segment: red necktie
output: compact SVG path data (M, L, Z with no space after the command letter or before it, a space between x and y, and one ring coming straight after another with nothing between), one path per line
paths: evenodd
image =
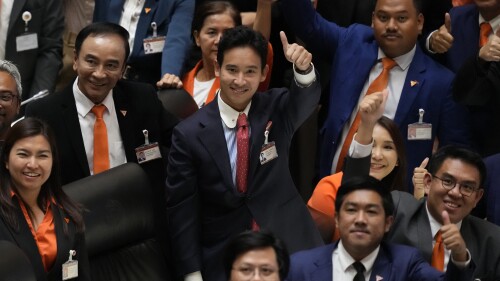
M247 179L248 175L249 155L249 137L248 124L247 117L245 113L241 113L238 117L237 122L237 132L236 136L237 144L236 180L237 190L241 193L245 193L247 190Z
M480 24L480 38L479 47L483 47L488 41L489 36L492 31L492 29L491 25L487 22L484 22Z
M369 85L366 95L370 95L370 94L384 90L387 86L389 78L389 73L392 68L396 65L396 61L386 57L382 59L383 68L382 71L376 79ZM361 120L358 112L349 130L342 147L338 160L336 168L336 172L342 171L344 160L346 156L348 151L354 135L358 128Z
M106 170L110 169L109 154L108 141L107 130L106 125L103 119L103 114L106 108L103 104L93 106L92 111L96 118L94 125L94 143L93 166L93 171L94 175Z
M438 231L435 236L435 243L432 254L431 265L438 270L442 272L444 271L444 247L442 242L441 231Z
M453 7L461 6L464 5L472 3L472 0L452 0L452 3Z

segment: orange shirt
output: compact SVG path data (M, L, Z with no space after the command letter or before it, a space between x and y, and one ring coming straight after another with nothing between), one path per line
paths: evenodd
M200 60L193 69L186 73L182 80L183 84L183 87L189 94L194 95L194 83L197 72L202 68L203 64L201 60ZM258 91L264 91L268 89L270 82L271 73L273 64L273 57L274 55L272 45L268 42L268 51L267 55L266 62L269 67L269 70L265 80L261 82L259 86ZM207 98L204 104L206 105L214 99L216 91L220 88L220 79L216 76L213 84L209 91Z
M35 231L32 224L31 219L26 208L24 204L19 197L18 200L24 216L32 234L38 248L46 273L52 268L55 262L57 254L57 239L56 237L54 220L50 202L47 202L47 208L43 220L39 225L37 230Z
M328 217L334 222L335 214L335 206L334 206L338 189L340 187L343 174L344 173L341 172L325 177L319 182L315 188L313 193L307 204L309 208L313 209L323 214ZM337 228L336 227L332 238L332 242L338 240L340 236Z

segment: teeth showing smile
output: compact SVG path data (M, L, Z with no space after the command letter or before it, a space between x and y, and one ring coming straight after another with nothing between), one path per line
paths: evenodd
M375 169L379 169L384 167L384 165L382 164L376 164L372 163L370 167Z
M452 208L458 208L459 206L460 205L449 202L444 202L447 207Z
M30 172L27 172L23 173L23 174L29 177L37 177L41 174Z

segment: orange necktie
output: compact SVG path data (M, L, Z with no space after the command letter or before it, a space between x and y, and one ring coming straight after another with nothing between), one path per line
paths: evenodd
M435 236L435 243L432 254L432 258L431 263L432 267L433 267L442 272L444 271L444 247L442 241L441 231L438 231Z
M452 0L452 3L453 7L461 6L464 5L472 3L472 0Z
M93 106L92 111L96 118L94 125L94 143L93 166L93 171L94 175L106 170L110 168L109 154L108 141L107 130L106 125L103 119L103 114L106 108L103 104Z
M396 62L392 59L386 57L382 59L383 69L379 76L369 85L366 95L370 95L370 94L384 90L387 86L388 83L390 70L396 65ZM344 142L339 156L338 161L336 168L337 173L341 171L343 167L344 161L348 151L354 135L358 128L361 120L358 112L349 130Z
M480 38L479 47L483 47L488 41L489 36L492 31L492 28L489 22L484 22L480 24Z

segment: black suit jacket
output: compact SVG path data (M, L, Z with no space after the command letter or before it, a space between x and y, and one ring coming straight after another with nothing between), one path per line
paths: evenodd
M69 250L76 250L76 255L73 259L78 260L78 271L79 277L71 280L90 280L90 272L86 246L85 245L84 233L77 233L74 224L70 219L68 223L63 219L68 218L63 210L51 203L54 220L57 240L57 253L56 260L52 268L49 272L45 272L41 257L35 241L17 200L13 200L13 204L17 207L16 213L19 224L19 231L12 228L6 222L3 217L0 217L0 240L6 240L15 244L22 249L30 261L38 281L53 280L62 280L62 264L68 260L69 254ZM64 234L63 228L63 224L67 224L68 234Z
M53 92L59 70L62 65L62 50L63 44L62 40L64 25L64 20L61 0L14 0L9 24L5 49L5 59L14 62L18 67L21 75L24 100L41 90L47 89ZM17 52L16 47L16 37L25 33L25 23L21 15L26 11L31 12L32 18L28 24L28 32L37 34L38 38L38 48L36 49Z
M168 168L167 187L170 197L167 204L176 267L184 274L201 270L205 281L216 280L224 280L221 255L226 242L235 235L249 228L253 218L262 229L268 229L285 242L291 252L309 248L322 244L322 240L304 204L293 183L288 166L290 142L294 132L316 108L320 93L319 81L306 88L300 88L294 84L289 92L283 88L254 94L249 114L250 134L250 154L248 178L248 190L246 194L239 194L233 183L228 150L217 100L204 107L187 119L183 120L174 130ZM273 121L268 140L275 142L278 157L262 165L259 161L261 148L264 143L264 132L268 121Z

